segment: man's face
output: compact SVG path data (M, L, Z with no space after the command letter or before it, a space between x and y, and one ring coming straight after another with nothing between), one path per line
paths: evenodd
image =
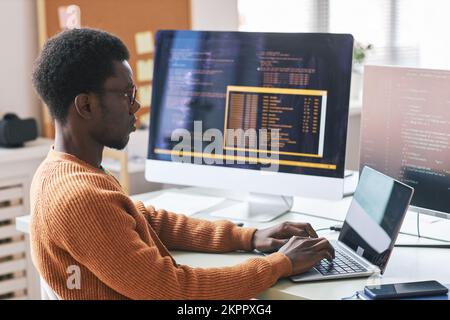
M131 68L127 61L114 61L114 75L105 81L102 92L99 96L99 102L101 106L101 113L93 130L93 134L96 140L103 145L112 148L121 150L128 144L130 133L136 129L134 125L136 121L136 117L134 115L140 107L139 102L135 100L132 106L130 100L133 94L134 86Z

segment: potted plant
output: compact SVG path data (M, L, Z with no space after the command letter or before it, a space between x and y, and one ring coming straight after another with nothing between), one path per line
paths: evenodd
M368 51L373 48L373 44L364 44L355 40L353 51L353 65L352 69L351 92L351 100L359 102L361 98L362 84L363 65L367 57Z

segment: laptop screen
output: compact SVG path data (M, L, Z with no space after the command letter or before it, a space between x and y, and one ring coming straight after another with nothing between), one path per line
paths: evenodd
M413 192L412 188L381 173L369 167L364 167L356 190L340 234L339 240L356 252L360 256L362 256L373 264L378 266L383 274L400 229L412 196Z

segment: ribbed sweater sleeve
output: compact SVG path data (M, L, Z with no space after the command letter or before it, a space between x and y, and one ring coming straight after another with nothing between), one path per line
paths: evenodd
M253 250L252 245L252 237L256 230L255 228L242 228L229 221L223 220L212 222L193 218L163 210L156 211L152 206L145 207L140 201L135 204L141 211L145 213L147 220L168 249L196 251L217 253L241 250L249 251Z
M114 190L108 186L109 182L95 179L94 184L102 189L91 188L83 182L78 188L73 188L77 184L72 181L69 188L62 182L65 198L55 210L62 210L65 214L51 214L47 216L53 239L79 263L88 269L103 283L122 295L132 299L246 299L254 297L271 286L281 277L291 273L291 264L288 258L279 252L264 258L255 258L234 266L219 268L194 268L182 265L177 265L160 242L156 234L133 203L122 193ZM195 227L199 222L192 220L189 225L199 230L198 238L205 236L203 227ZM230 241L229 249L233 248L233 243L239 243L243 240ZM231 230L229 234L242 234ZM222 239L220 235L210 239ZM143 238L141 234L150 235ZM200 241L201 245L205 245L204 241ZM195 232L190 234L195 237ZM141 216L142 222L138 221Z

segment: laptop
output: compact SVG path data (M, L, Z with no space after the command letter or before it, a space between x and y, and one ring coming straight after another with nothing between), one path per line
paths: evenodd
M414 189L407 185L381 173L365 165L362 171L354 196L349 208L339 236L338 241L329 241L335 250L335 259L331 262L324 259L312 269L304 273L289 277L293 282L301 282L347 278L366 277L376 273L383 274L385 270L413 194Z

